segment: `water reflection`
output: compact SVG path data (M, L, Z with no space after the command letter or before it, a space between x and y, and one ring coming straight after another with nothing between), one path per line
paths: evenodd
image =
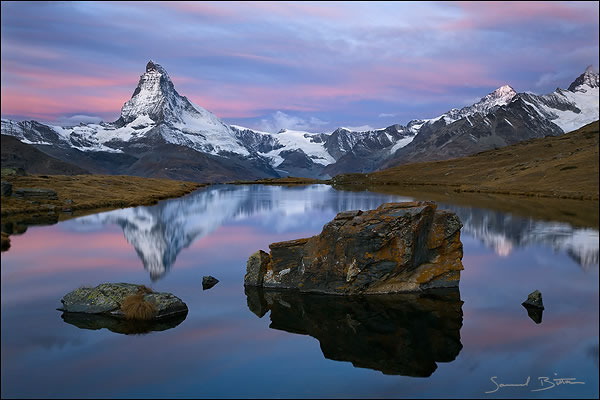
M524 303L523 306L527 311L528 316L537 324L538 324L542 323L543 311L544 310L536 307L527 306Z
M78 313L68 312L64 312L61 316L64 321L81 329L96 330L105 328L113 332L123 334L144 334L156 331L164 331L176 327L187 318L187 312L178 314L170 318L166 319L146 321L137 321L97 314Z
M309 228L317 232L337 212L355 209L374 209L384 202L397 201L409 201L413 198L373 193L337 191L327 185L316 185L292 188L252 185L248 186L215 186L183 197L162 202L155 206L124 209L91 215L64 222L64 226L80 231L101 230L105 224L116 224L121 227L127 240L135 249L152 280L158 280L171 268L180 252L197 240L208 235L226 223L240 221L253 217L260 217L254 223L269 227L279 233ZM463 233L480 240L501 256L506 256L517 248L533 245L541 245L565 252L586 270L598 265L598 230L587 228L575 228L566 223L540 221L493 210L439 203L440 207L454 211L464 224ZM307 218L307 212L321 211L318 218ZM324 210L330 213L329 219L321 219Z
M278 226L279 230L284 231L306 226L307 222L305 216L306 210L330 210L334 212L353 209L368 209L375 208L385 202L409 200L400 196L382 195L369 193L359 196L353 193L335 191L328 186L322 185L294 188L254 186L219 186L196 192L184 197L170 200L151 207L138 207L111 211L92 215L65 222L69 226L81 230L101 230L104 224L115 224L120 225L127 240L135 249L152 280L160 279L171 267L182 249L187 248L192 242L208 235L227 222L264 214L263 224ZM312 221L318 224L314 227L318 229L327 221Z
M462 232L466 233L480 240L497 254L501 256L506 256L512 253L515 249L535 245L541 245L552 248L557 252L562 251L566 253L578 264L584 269L588 269L598 265L599 261L598 231L590 228L575 228L566 223L556 222L550 222L515 216L511 214L492 210L469 207L462 207L446 204L442 206L456 213L463 224Z
M428 377L437 369L437 362L452 362L462 349L460 338L463 316L459 290L455 289L422 293L358 296L342 296L299 293L295 291L275 291L246 287L247 302L250 310L260 317L270 310L270 328L297 334L310 335L318 340L324 356L332 360L351 362L355 367L374 369L388 375L400 375L418 377Z

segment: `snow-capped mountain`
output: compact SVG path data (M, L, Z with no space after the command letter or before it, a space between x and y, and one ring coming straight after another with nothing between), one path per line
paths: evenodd
M194 104L177 92L167 72L159 65L151 61L146 65L146 72L142 74L131 99L123 105L119 119L113 123L91 124L83 124L71 127L47 126L33 122L23 124L2 120L3 124L7 124L6 130L14 132L17 137L30 143L41 144L55 144L68 146L84 151L98 151L123 152L126 146L133 144L138 148L148 148L159 143L167 143L185 146L201 152L216 155L232 153L248 156L249 152L236 138L231 129L212 113ZM6 131L3 125L2 133Z
M237 138L253 151L268 160L271 166L284 176L291 175L298 176L315 177L319 176L324 166L336 162L325 146L324 135L294 130L284 129L275 134L254 130L240 126L232 125Z
M167 72L159 64L149 61L130 100L123 105L120 116L115 122L64 127L43 124L33 121L18 122L2 119L2 134L14 136L25 143L37 145L39 149L65 161L85 164L91 172L106 173L103 163L119 164L111 173L124 173L136 175L164 177L202 181L224 181L234 179L249 179L278 176L267 161L248 149L236 137L233 130L212 113L188 100L177 92ZM109 154L124 154L128 155L115 162L115 157Z
M472 106L466 107L460 110L452 110L436 118L425 121L418 134L411 143L397 151L394 155L379 166L381 169L409 162L439 160L460 157L491 149L507 146L524 140L558 135L572 131L599 119L599 75L589 66L566 90L558 88L550 94L538 95L531 93L516 93L508 86L504 86L491 93Z
M455 108L440 116L427 122L431 123L436 121L442 117L447 124L449 124L456 121L476 114L485 115L495 110L499 107L508 104L517 94L512 87L508 85L504 85L495 90L484 97L478 102L470 106L464 107L460 109Z
M238 138L249 147L261 156L270 160L271 166L283 175L287 175L315 177L330 177L339 172L360 172L372 170L372 164L387 156L397 149L406 145L416 136L418 124L412 122L408 126L394 125L380 129L368 131L353 131L347 128L339 128L331 133L313 133L289 130L285 129L275 134L250 129L238 126L232 126ZM357 158L365 158L358 162Z
M13 136L62 161L78 164L93 173L112 173L194 180L204 182L220 182L238 179L251 179L292 175L325 178L348 172L368 172L402 163L459 157L532 138L565 133L598 119L598 75L590 67L565 90L561 88L550 94L516 93L508 84L498 88L473 105L449 111L435 118L411 120L406 126L397 124L371 131L355 131L345 128L339 128L330 133L313 133L289 130L272 133L226 124L209 111L193 103L178 93L165 69L157 63L149 61L131 98L123 105L120 116L115 122L64 127L44 124L34 121L19 122L2 119L2 134Z

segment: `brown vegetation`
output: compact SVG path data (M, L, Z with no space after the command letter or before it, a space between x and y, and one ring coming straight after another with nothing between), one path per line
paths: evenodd
M143 285L138 288L138 292L125 298L121 306L121 309L126 319L133 320L149 320L153 318L156 313L156 305L153 303L144 299L144 293L152 293L152 290Z
M467 157L435 162L428 162L403 165L377 172L366 174L349 174L336 176L333 180L334 184L345 186L397 185L405 187L418 186L431 186L450 187L457 192L468 192L510 194L543 197L568 198L583 200L597 200L599 192L599 122L597 121L570 133L559 136L528 140L502 148L483 152Z
M35 202L13 196L1 198L1 216L5 216L23 213L31 213L46 214L53 212L98 209L111 209L154 204L163 199L181 196L205 185L197 183L164 179L127 176L103 175L76 175L72 176L56 175L31 175L27 176L9 175L3 175L2 179L12 183L13 191L18 188L44 188L56 190L59 200L43 200Z
M140 285L138 288L138 293L146 294L150 294L153 293L153 290L144 285Z

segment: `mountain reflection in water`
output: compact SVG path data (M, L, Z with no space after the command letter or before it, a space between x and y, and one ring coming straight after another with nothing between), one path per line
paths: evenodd
M101 230L103 225L116 224L121 227L128 242L133 246L153 280L159 279L171 268L180 252L195 241L212 233L227 222L240 221L255 216L261 216L260 224L274 226L279 233L299 230L309 224L318 233L327 220L311 220L307 222L306 213L310 210L332 211L331 218L337 212L356 209L373 209L386 202L399 201L412 201L410 197L372 193L338 191L326 185L315 185L292 188L260 185L236 186L221 185L198 191L183 197L164 201L154 206L122 209L82 217L62 223L74 230ZM492 210L444 204L440 202L439 207L452 210L459 216L464 225L462 232L481 241L501 256L510 254L515 248L537 245L547 246L566 253L586 270L598 265L598 231L590 228L575 228L566 223L541 221Z
M458 288L424 293L410 293L362 296L342 296L300 293L292 290L275 291L246 286L245 290L249 309L261 318L270 310L270 328L298 334L309 335L319 340L322 353L327 359L350 362L356 367L374 369L388 375L400 375L416 377L428 377L437 369L437 362L452 362L462 349L460 334L463 319L462 304Z

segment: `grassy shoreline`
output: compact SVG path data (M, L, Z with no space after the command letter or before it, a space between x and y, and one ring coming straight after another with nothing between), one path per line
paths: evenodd
M154 204L161 200L184 195L206 185L191 182L179 181L166 179L108 175L75 175L71 176L57 175L33 175L21 176L14 175L10 176L2 176L2 180L11 183L14 191L20 188L38 188L55 190L58 196L58 200L34 200L18 198L14 196L1 198L1 217L19 214L32 214L47 213L51 211L58 212L97 209L111 209Z
M59 175L2 175L2 180L11 183L13 192L18 189L29 188L51 189L56 192L58 199L29 199L12 196L1 196L2 252L10 247L10 234L18 233L28 225L41 224L49 225L61 221L92 213L122 208L155 204L160 200L182 196L206 185L193 182L179 181L166 179L108 175L75 175L71 176Z

